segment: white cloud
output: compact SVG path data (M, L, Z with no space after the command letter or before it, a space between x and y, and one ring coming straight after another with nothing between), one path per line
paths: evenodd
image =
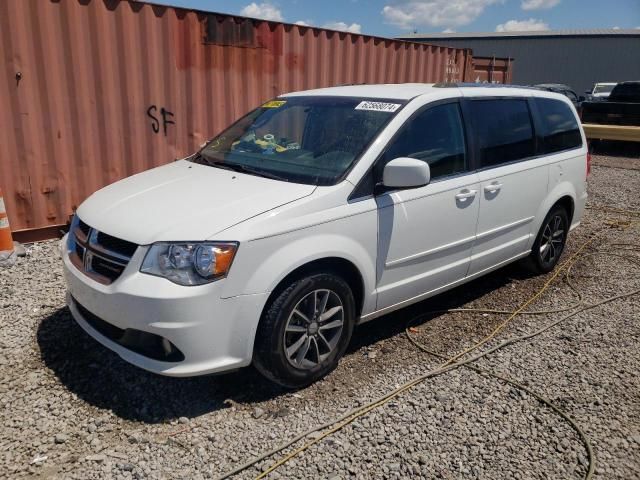
M522 0L521 5L522 10L530 10L549 9L554 7L559 4L561 0Z
M611 28L614 30L620 30L620 27L619 26L615 26Z
M457 32L455 30L450 28L446 28L442 33L453 33Z
M474 21L488 6L499 3L503 3L503 0L395 0L389 5L385 5L381 12L386 22L406 30L410 30L420 26L425 27L445 27L449 28L466 25Z
M271 3L264 2L259 4L254 2L244 7L239 13L244 16L280 22L284 21L281 11Z
M241 9L240 14L244 16L274 21L283 22L285 19L281 12L274 4L267 2L259 3L253 2ZM361 25L357 23L348 24L340 21L327 22L322 27L324 28L355 33L361 33ZM294 23L301 26L311 26L314 22L311 20L299 20Z
M324 28L355 33L361 33L361 25L356 23L349 24L342 22L337 21L335 22L329 22L323 25L323 29Z
M510 20L502 24L497 25L495 31L498 32L530 31L538 31L549 30L549 25L541 20L530 18L530 19L521 21L515 20Z

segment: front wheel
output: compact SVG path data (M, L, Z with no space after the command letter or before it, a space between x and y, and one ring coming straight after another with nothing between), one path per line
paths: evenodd
M263 315L256 336L254 352L254 365L264 376L281 385L292 388L302 387L321 378L334 369L348 346L355 322L355 302L350 286L341 278L331 273L318 273L294 280L271 301Z
M529 259L529 263L533 270L538 273L547 273L553 270L557 264L562 253L566 242L569 226L568 215L566 209L558 205L553 208L547 215L544 220L532 249Z

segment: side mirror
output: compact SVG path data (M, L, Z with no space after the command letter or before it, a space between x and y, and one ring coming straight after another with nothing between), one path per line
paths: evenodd
M390 161L386 165L383 171L383 186L390 188L414 188L427 185L430 181L430 169L428 164L422 160L406 157L401 157Z

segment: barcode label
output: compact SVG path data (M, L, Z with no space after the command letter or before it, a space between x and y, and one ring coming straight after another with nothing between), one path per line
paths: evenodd
M367 110L372 111L391 112L395 112L399 107L400 109L401 104L381 102L363 101L354 108L357 110Z

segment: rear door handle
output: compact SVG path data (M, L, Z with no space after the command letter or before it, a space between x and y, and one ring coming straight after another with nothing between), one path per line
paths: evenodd
M455 195L455 199L463 201L467 199L475 197L477 190L472 190L464 189L459 193Z
M503 185L501 183L497 183L497 182L485 186L483 190L487 193L494 193L498 191L502 188Z

